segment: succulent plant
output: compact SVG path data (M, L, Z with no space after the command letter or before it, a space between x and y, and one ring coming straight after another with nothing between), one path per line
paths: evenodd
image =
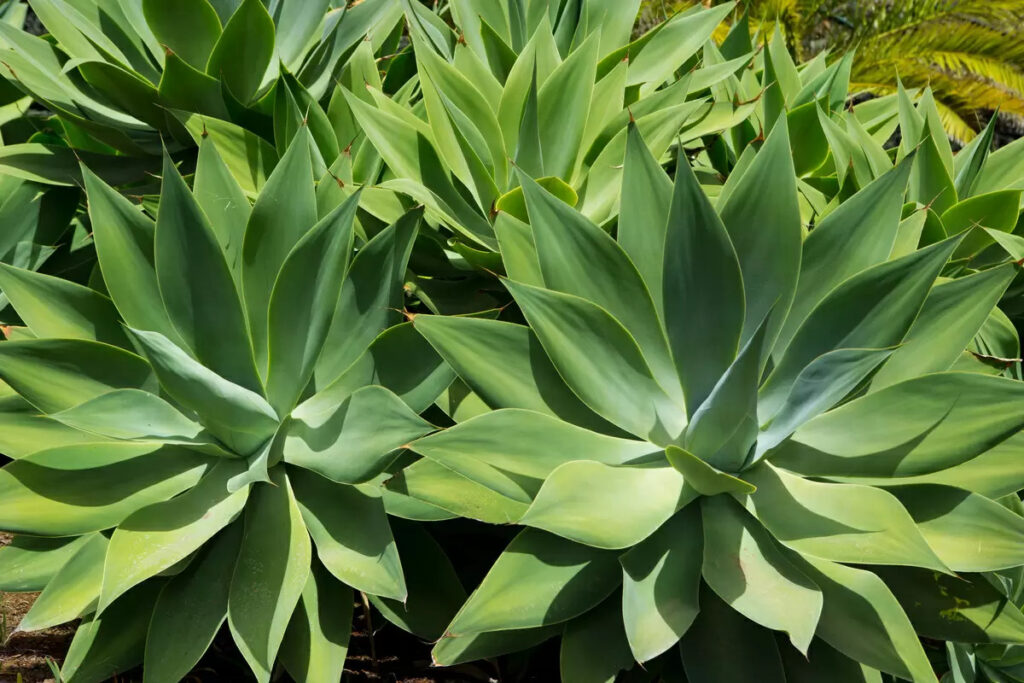
M480 407L476 415L411 444L424 457L388 484L467 516L525 525L449 625L434 653L445 664L521 649L560 633L562 680L611 680L621 669L679 652L688 681L879 680L879 672L922 683L936 680L918 636L970 643L1019 643L1024 636L1024 618L998 576L1024 563L1024 519L1004 500L1024 486L1020 457L1024 385L1005 377L953 368L989 318L1018 268L1006 260L953 280L954 256L980 228L895 254L906 194L914 189L915 158L908 158L846 198L804 236L788 129L781 117L737 180L711 204L684 158L672 182L630 125L615 237L522 174L529 225L515 222L515 239L501 243L507 287L529 325L486 319L416 316L414 326L455 370ZM416 486L418 467L440 469L467 494L443 500Z
M297 681L338 680L346 654L354 590L373 595L396 622L416 631L415 597L409 597L402 561L426 569L442 553L429 536L413 528L400 560L378 484L408 442L435 429L419 415L453 379L450 371L408 324L400 325L401 281L423 212L414 210L372 236L353 226L359 194L322 216L317 213L308 131L303 127L251 206L209 139L202 144L192 190L166 156L155 220L83 167L101 277L95 289L13 266L0 265L0 287L28 327L0 345L0 451L14 460L0 470L0 528L17 534L13 545L0 551L0 590L43 590L19 628L28 631L83 618L62 671L65 681L100 681L145 661L146 681L177 681L198 661L224 621L257 680L268 681L277 659Z

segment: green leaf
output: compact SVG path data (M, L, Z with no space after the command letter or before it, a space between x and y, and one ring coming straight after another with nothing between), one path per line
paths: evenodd
M372 479L385 469L396 457L396 451L415 439L432 431L434 427L416 415L395 395L382 387L368 385L335 405L304 404L294 411L284 430L283 456L286 462L312 470L333 481L344 483L360 483Z
M467 597L464 589L455 569L442 548L426 529L424 525L391 520L399 552L408 566L417 568L407 576L408 596L404 602L371 596L372 603L389 621L403 629L422 638L435 641L442 637L447 626Z
M874 570L894 594L918 633L927 637L961 642L982 643L1019 643L1024 631L1024 615L1009 599L996 589L985 575L966 574L955 577L939 575L923 570L899 567L887 567Z
M311 544L290 484L282 468L275 468L271 474L273 485L265 484L257 485L246 508L244 536L230 587L228 610L228 620L234 641L258 680L267 683L288 624L301 596L310 572Z
M222 81L229 91L243 104L251 103L260 90L269 66L276 72L275 58L275 28L273 20L261 0L242 0L241 4L228 21L219 37L206 65L206 72Z
M44 413L55 413L70 408L115 389L148 387L152 385L152 372L143 359L119 348L91 341L71 339L32 339L21 341L7 341L0 344L0 378L27 401Z
M197 441L202 431L202 427L185 416L157 395L136 389L117 389L104 394L69 409L56 413L51 417L61 423L83 431L117 439L162 441L187 443Z
M226 379L253 391L259 391L261 386L252 357L252 348L247 334L244 313L232 276L219 245L206 217L175 167L165 153L162 187L155 239L156 270L161 296L173 324L199 361Z
M142 6L147 24L162 45L181 56L186 62L199 69L204 69L214 47L221 35L221 22L215 10L207 0L178 0L174 2L166 2L162 0L143 0Z
M687 485L695 490L703 496L715 496L723 493L748 494L752 493L757 489L752 484L718 470L692 454L671 444L666 450L666 455L671 465L682 474Z
M667 322L663 288L664 261L668 255L665 248L670 208L673 201L673 184L646 145L637 125L630 123L628 127L621 193L621 202L617 234L618 241L642 277L661 317Z
M99 443L70 446L41 451L8 464L0 472L0 491L6 504L0 514L0 526L10 532L46 536L69 536L107 529L115 526L137 509L169 498L195 485L203 474L208 459L174 447L162 447L152 444L129 444Z
M601 602L618 586L621 579L616 553L587 547L541 531L528 529L518 534L496 561L477 589L472 594L448 628L448 633L455 636L498 630L511 630L532 628L565 622L587 611Z
M289 475L302 516L315 545L319 559L331 574L341 581L360 591L404 601L407 596L402 567L378 490L358 488L329 481L314 473L297 468L289 468Z
M0 590L7 592L40 592L71 558L94 537L91 533L77 537L63 538L48 538L29 536L14 536L9 544L0 548Z
M495 204L495 210L507 213L519 220L524 222L529 220L526 201L523 186L520 185L499 197ZM549 176L537 178L536 183L550 194L570 207L575 207L578 201L578 196L574 189L558 177Z
M168 581L159 595L148 630L144 660L146 681L153 683L174 683L187 675L204 655L227 616L229 588L241 537L241 523L230 526L205 545L183 571Z
M664 248L663 282L664 318L670 344L686 399L687 410L692 418L715 388L716 384L735 359L744 322L744 288L738 260L725 227L705 195L688 163L678 164ZM715 281L715 287L707 288L707 282Z
M243 468L238 462L225 460L216 464L194 488L178 497L140 509L121 522L112 536L103 573L103 587L98 608L100 613L128 590L179 562L201 547L235 518L245 506L249 493L247 488L228 494L227 481Z
M796 649L806 655L815 631L822 608L822 595L813 581L791 563L766 530L729 498L724 496L702 498L701 508L704 536L703 575L708 584L723 601L752 621L766 628L785 632Z
M621 602L618 594L613 594L596 608L566 624L561 644L560 661L561 680L566 683L614 683L618 672L632 668L634 662L624 630Z
M195 67L182 60L176 53L170 53L166 57L158 88L159 101L166 107L177 110L225 119L230 119L230 114L227 107L221 82L205 73L205 65ZM202 141L198 138L197 144L201 145Z
M634 657L641 663L649 661L675 645L691 626L699 611L698 601L703 553L703 533L700 521L700 505L685 506L657 531L620 557L623 573L622 611L627 638Z
M201 423L239 455L246 456L257 450L277 429L279 420L274 411L262 396L227 380L192 359L159 333L130 330L132 337L140 347L156 373L163 388L178 402L197 413Z
M364 245L352 261L333 314L333 321L317 365L316 374L318 385L325 385L333 381L364 353L375 338L390 326L401 322L401 311L404 305L403 290L408 262L423 214L422 210L413 210L406 213Z
M929 131L932 122L926 122L923 137L914 159L908 194L908 199L934 208L940 215L957 203L957 195L953 180L932 135ZM937 131L941 134L941 128Z
M717 207L736 252L740 264L745 290L746 311L741 344L750 339L769 312L774 309L773 318L766 333L767 349L773 344L792 301L800 268L801 223L797 198L796 184L787 126L776 126L727 200Z
M173 113L186 128L198 146L206 136L214 141L221 156L233 176L248 195L256 195L264 186L278 161L278 155L274 149L267 141L255 134L237 125L221 119L178 111Z
M869 572L805 556L806 562L802 568L821 590L824 596L824 604L817 632L818 636L838 651L859 662L917 683L934 683L935 676L919 640L902 608L881 579Z
M104 559L108 546L107 538L102 534L93 534L52 578L18 625L18 631L35 631L50 628L76 619L95 610L103 574Z
M996 502L975 493L947 486L918 485L894 487L890 490L911 515L928 544L948 567L958 572L975 572L1008 569L1024 564L1021 557L1024 552L1024 519Z
M570 180L575 167L594 88L599 42L596 36L590 36L581 46L577 48L553 71L540 88L537 95L538 105L537 113L541 147L544 155L544 169L546 174Z
M88 206L97 256L107 291L127 324L141 329L157 331L176 339L178 335L170 321L161 298L153 260L154 224L142 211L83 166L82 173L88 198Z
M299 603L288 627L280 652L280 661L293 679L299 683L341 680L347 655L352 623L353 595L351 589L335 580L320 564L314 563Z
M952 238L897 260L885 262L867 269L845 281L824 298L802 324L759 393L758 413L763 422L777 413L803 369L817 357L837 349L880 349L896 346L904 338L918 314L934 281L949 258L958 241Z
M766 683L786 683L778 648L771 632L744 618L715 595L707 586L703 585L700 594L700 611L693 625L682 638L680 650L687 679L693 683L717 683L727 681L762 681ZM737 644L742 644L743 656L737 656Z
M630 55L627 86L642 85L654 89L667 80L710 39L714 30L733 8L725 5L713 8L678 14L662 26L654 36L644 44L638 55Z
M358 191L299 240L284 262L271 295L269 313L267 396L270 403L279 414L287 414L294 407L313 374L314 368L328 334L352 248L354 219L360 195Z
M667 443L679 435L686 421L682 407L673 402L654 378L636 342L626 329L604 309L584 299L571 295L507 281L503 282L517 301L552 362L566 382L595 412L626 431L654 442Z
M117 346L127 346L127 340L118 323L118 314L110 299L88 288L66 280L23 269L0 264L0 289L35 336L41 338L81 339L101 342Z
M114 604L101 616L94 615L84 620L77 629L60 671L61 678L68 683L99 683L130 670L142 662L147 629L161 585L158 581L151 581L139 587Z
M781 355L807 317L822 300L839 284L862 271L889 259L895 243L911 165L911 161L904 161L843 202L814 228L804 241L799 278L793 304L775 347L776 358Z
M326 13L333 4L328 0L315 0L311 2L298 2L294 0L287 0L277 4L275 15L278 37L276 48L284 67L296 74L307 49L310 39L314 38L318 27Z
M527 510L527 504L502 495L432 460L422 459L403 469L385 482L388 491L398 495L402 495L461 517L493 524L505 524L517 522Z
M686 490L683 478L675 469L664 467L613 467L597 462L579 460L562 464L548 476L520 523L552 532L570 540L597 548L618 549L631 547L653 533L677 511L696 497L693 492Z
M33 410L15 412L0 412L0 449L8 458L17 459L47 449L71 445L104 441L101 437L74 429Z
M955 187L958 197L965 198L972 196L975 187L990 154L996 127L999 120L999 115L993 115L990 119L982 133L978 135L954 157L955 179Z
M973 257L992 242L988 229L1012 234L1016 226L1021 204L1021 190L1008 190L978 195L964 200L954 205L941 214L942 223L947 233L953 235L969 230L955 253L954 258Z
M918 566L944 572L950 571L928 544L912 518L896 497L886 491L868 486L816 482L796 476L766 464L746 472L747 478L758 487L756 491L740 501L784 546L803 554L838 562L869 564Z
M452 666L529 649L561 633L563 629L561 623L552 626L530 629L507 630L458 636L447 634L438 641L432 652L434 663L440 666Z
M696 412L686 431L684 445L686 449L716 468L729 471L738 471L746 460L757 436L757 386L761 372L761 363L768 324L767 317L756 334L746 344Z
M1002 266L937 285L930 292L919 315L900 346L875 376L870 387L874 391L925 374L949 370L981 329L1015 275L1016 269L1010 264Z
M927 474L963 463L986 452L1020 429L1024 421L1011 407L1021 400L1023 388L1015 381L973 373L950 372L927 375L899 383L850 402L807 423L771 458L773 463L805 475L870 479Z
M197 202L209 220L236 284L241 285L241 253L245 229L251 212L251 206L241 187L220 155L217 146L212 137L204 137L200 143L193 190Z
M414 318L413 325L470 387L492 408L521 408L560 418L570 423L604 432L616 429L594 413L568 388L546 355L535 333L527 326L480 318L419 315Z
M625 253L612 237L585 217L543 189L524 174L520 173L539 261L546 286L551 290L583 298L592 304L602 307L632 335L652 372L654 378L672 398L681 403L682 396L665 336L649 293L640 275Z
M647 442L622 439L589 431L537 412L514 409L503 409L478 416L445 430L418 440L410 444L413 450L466 477L513 500L529 504L540 489L542 484L558 467L585 456L589 461L611 465L637 464L661 459L661 449Z
M852 659L845 657L820 639L815 639L806 658L792 649L784 648L780 649L784 665L787 683L815 683L822 680L834 681L836 683L883 683L880 674L875 670L867 667Z

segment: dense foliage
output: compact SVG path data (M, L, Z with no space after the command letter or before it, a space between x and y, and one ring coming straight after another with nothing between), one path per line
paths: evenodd
M992 152L995 120L958 153L945 134L942 98L924 85L847 107L858 67L853 53L796 63L779 24L752 39L751 18L728 5L690 8L634 36L640 0L508 0L309 2L305 0L32 0L47 36L21 30L25 5L7 2L0 35L11 119L0 127L0 323L0 529L15 536L0 552L0 591L41 593L17 628L29 632L81 619L60 675L68 682L102 681L141 665L145 681L182 681L221 632L233 641L256 680L338 681L344 673L355 599L387 621L432 643L435 664L451 666L523 652L556 638L564 682L657 681L1023 681L1019 650L1024 644L1024 393L1020 365L1024 141ZM495 555L451 543L435 529L456 518L506 549Z

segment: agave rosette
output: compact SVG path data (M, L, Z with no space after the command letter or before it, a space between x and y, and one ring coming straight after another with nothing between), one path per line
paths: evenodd
M689 681L879 680L880 671L919 683L936 680L918 635L960 642L1019 643L1024 636L1024 617L1012 605L997 573L1024 563L1024 519L999 500L1020 490L1024 384L975 365L954 368L985 324L1017 270L1010 262L950 280L951 258L970 235L960 234L894 254L913 162L907 159L845 200L803 237L787 125L777 123L756 155L712 205L683 159L672 183L631 126L625 160L621 210L615 238L529 179L522 178L529 218L502 247L508 288L528 323L418 315L413 324L455 370L477 402L477 415L411 444L422 456L388 485L466 516L525 525L450 624L434 655L444 664L520 649L560 633L564 680L610 680L620 669L679 652ZM443 473L460 498L425 484Z
M517 165L594 220L602 223L615 216L627 125L633 117L659 157L676 141L688 142L729 128L746 118L756 105L710 94L710 85L749 66L750 53L716 61L702 60L701 49L711 45L710 37L731 7L699 8L677 15L634 42L629 37L639 4L636 0L592 0L584 3L538 0L497 3L466 0L449 4L452 27L420 3L403 0L411 41L406 58L415 58L416 74L392 98L368 80L345 91L348 109L387 167L381 187L414 195L438 220L457 234L460 250L497 250L496 221L504 214L522 215L523 199L513 167Z
M275 100L274 87L281 73L291 73L316 100L324 95L352 50L369 34L379 49L400 22L401 12L394 0L367 0L350 9L332 0L286 0L269 4L256 0L204 0L125 2L117 0L35 0L30 4L52 39L39 38L8 24L0 25L0 44L3 48L3 74L54 113L73 144L134 154L159 154L162 134L174 133L183 144L192 145L175 111L208 115L256 131L270 129Z
M17 535L12 545L0 551L0 588L43 592L18 628L29 631L83 618L62 670L66 681L100 681L145 661L146 680L177 681L189 672L225 621L257 680L268 681L278 658L296 680L319 681L340 678L350 627L353 589L372 595L395 622L437 638L441 631L415 614L417 597L410 597L401 562L452 572L438 546L418 529L403 526L408 543L400 560L378 483L406 443L435 429L419 415L451 381L452 374L408 324L400 325L401 281L422 214L415 210L371 236L354 224L358 194L322 216L316 211L310 135L302 128L252 206L208 139L201 148L192 191L166 157L156 221L83 168L103 291L10 266L0 266L0 287L27 325L15 341L0 342L0 377L3 381L0 451L14 459L0 471L0 528Z

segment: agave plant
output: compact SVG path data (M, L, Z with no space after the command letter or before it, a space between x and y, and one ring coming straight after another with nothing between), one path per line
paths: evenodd
M325 94L350 53L370 33L375 46L383 46L402 16L394 0L367 0L349 9L333 0L289 0L267 4L257 0L144 0L32 0L32 8L49 32L49 39L37 37L9 25L0 26L3 74L53 112L72 143L94 151L117 151L136 155L160 153L161 135L175 134L181 144L193 144L180 125L178 111L209 115L261 133L270 130L275 98L272 92L281 72L292 74L317 100Z
M505 213L524 218L522 194L514 167L520 168L599 223L617 215L617 192L628 123L634 119L659 157L673 144L690 142L733 126L747 117L755 105L712 95L708 88L723 77L745 69L750 53L720 62L702 62L699 53L730 8L698 9L673 18L631 43L630 33L639 5L637 1L588 0L582 3L551 0L498 3L469 0L449 4L451 26L421 4L404 0L411 41L408 58L415 58L416 73L390 98L370 81L356 83L345 95L345 108L388 167L380 187L410 194L425 205L435 219L454 231L466 249L498 250L495 220Z
M366 240L355 236L356 195L323 216L317 214L308 131L302 128L251 207L209 139L202 145L192 190L166 157L155 221L83 167L103 289L99 290L12 266L0 266L0 287L28 327L0 345L1 406L0 451L14 460L0 470L0 529L17 534L14 544L0 551L0 589L43 591L18 628L31 631L82 618L61 673L66 681L100 681L145 661L146 681L179 681L199 659L226 618L234 641L258 680L268 681L277 659L297 681L338 680L345 660L354 589L371 595L396 623L437 638L440 626L417 614L401 562L423 567L418 576L452 574L435 542L417 528L407 532L401 560L377 483L408 442L435 429L419 415L451 381L453 375L408 324L395 326L405 265L423 212L414 210ZM405 504L406 516L416 516L415 502Z
M1018 268L1008 261L953 280L951 259L971 235L961 232L919 249L895 251L914 163L908 158L842 202L803 237L788 127L781 118L728 193L711 203L683 158L672 182L630 126L617 231L615 238L522 174L528 218L501 247L509 278L503 281L528 323L421 315L412 324L456 371L479 407L474 416L411 444L423 456L387 485L464 515L525 525L466 602L433 652L442 665L514 651L561 633L562 680L609 680L635 662L681 660L688 681L880 680L880 672L919 683L937 679L918 636L970 643L1024 643L1024 616L1013 605L999 573L1024 564L1024 518L1001 503L1022 487L1020 381L952 368L986 322ZM441 478L464 494L444 496L426 480Z

